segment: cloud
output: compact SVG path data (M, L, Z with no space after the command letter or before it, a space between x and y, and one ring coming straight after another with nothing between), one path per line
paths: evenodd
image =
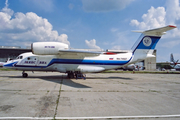
M74 8L74 4L70 3L68 7L69 7L70 11L71 10Z
M179 35L180 31L180 7L179 0L167 0L166 4L167 8L166 13L167 13L166 16L166 23L169 24L176 25L177 27L178 28L174 29L172 33L170 35L169 33L167 37L172 37L180 40L180 33Z
M115 45L117 46L114 46L113 45L112 50L121 50L121 46Z
M52 12L54 10L55 6L53 0L21 0L21 2L23 2L26 6L27 4L27 7L31 6L32 8L32 6L40 10L42 10L46 12Z
M123 9L127 6L133 1L135 0L82 0L83 8L85 11L90 12L104 12L108 11L119 10Z
M8 6L8 0L5 1L5 6L2 10L3 12L11 16L12 14L13 16L14 11L8 8L9 4Z
M180 40L172 40L174 41L169 41L165 43L162 44L163 47L170 48L174 48L176 45L178 47L180 43Z
M162 27L168 25L176 25L177 27L177 28L167 32L168 33L164 36L163 37L163 42L159 41L162 43L157 45L164 50L162 52L160 48L159 51L159 52L166 53L165 51L179 51L180 39L180 7L179 0L167 0L165 6L166 7L156 7L158 8L151 7L146 13L142 15L142 21L139 21L135 19L131 20L130 25L133 26L137 27L137 28L145 30L148 29ZM161 55L159 58L163 58ZM163 56L165 56L164 54Z
M167 8L166 12L167 12L166 20L171 24L173 24L177 22L178 20L179 22L180 16L180 11L179 0L167 0L166 4Z
M86 45L90 48L93 49L102 49L100 47L96 45L96 41L97 40L93 39L89 41L87 40L85 40Z
M53 30L53 26L48 21L48 20L39 16L35 13L31 12L29 12L25 14L20 12L14 13L14 11L8 8L8 4L6 2L6 6L1 10L0 15L0 25L1 23L0 30L0 40L9 45L10 42L12 46L13 45L20 45L18 46L26 45L36 41L53 41L62 42L67 44L70 45L70 43L68 40L68 36L65 34L63 34L59 35L57 31Z
M137 28L145 30L148 29L154 28L163 27L167 25L176 25L177 27L177 28L171 31L168 31L166 36L163 37L166 38L174 38L174 39L170 41L173 46L175 42L180 36L180 28L179 30L180 24L180 9L179 0L167 0L166 3L166 10L165 7L156 7L158 8L151 7L146 14L143 14L141 22L135 19L131 20L130 25L132 26L136 26ZM179 44L179 42L176 43ZM169 44L169 41L168 42Z
M111 30L109 31L113 32L113 33L118 31L118 28L111 28Z
M117 50L124 49L128 50L126 49L131 49L131 48L134 43L134 41L138 38L134 38L134 36L133 36L131 31L128 30L122 31L116 28L111 28L110 30L111 32L114 36L113 41L110 41L109 45L113 46L112 47L111 49L115 49Z
M143 15L142 18L142 20L144 21L140 22L139 21L134 19L132 20L131 20L130 24L131 26L135 26L141 29L147 29L160 27L165 26L165 20L166 12L164 7L159 7L155 9L156 8L152 7L148 10L148 13Z
M135 19L131 20L130 24L131 26L135 26L141 29L148 29L162 27L169 24L174 25L180 25L180 9L179 0L167 0L166 3L166 10L165 7L160 7L154 8L153 6L149 9L147 13L142 15L142 20L141 22Z

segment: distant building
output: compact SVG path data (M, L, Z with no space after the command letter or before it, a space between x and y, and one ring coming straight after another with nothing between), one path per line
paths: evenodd
M31 52L31 49L22 49L21 47L13 46L0 46L0 62L4 62L8 60L8 58L13 59L14 59L20 54L27 52Z
M153 54L155 57L147 58L144 60L144 64L145 70L156 70L156 54L156 50L154 50Z

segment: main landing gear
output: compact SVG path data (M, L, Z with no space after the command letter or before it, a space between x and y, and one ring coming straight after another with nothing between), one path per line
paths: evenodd
M73 72L71 71L66 73L68 73L68 78L73 78L80 79L84 79L85 80L86 79L86 75L81 73L82 72Z
M75 73L73 72L68 72L68 78L74 78L75 77Z
M27 78L28 76L27 72L26 74L25 71L22 72L22 77Z

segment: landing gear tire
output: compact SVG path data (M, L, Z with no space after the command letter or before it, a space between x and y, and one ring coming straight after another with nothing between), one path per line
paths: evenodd
M22 73L22 76L25 78L29 77L28 76L28 74L26 73Z
M75 73L72 72L68 73L68 78L74 78L74 74Z
M68 78L71 78L69 79L73 78L80 79L84 79L85 80L86 79L86 75L81 73L82 72L70 72L72 71L68 72Z
M74 74L76 75L76 79L82 79L86 80L86 75L81 73L76 73L78 74Z

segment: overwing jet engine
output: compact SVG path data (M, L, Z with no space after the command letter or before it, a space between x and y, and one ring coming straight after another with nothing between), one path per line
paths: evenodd
M67 44L58 42L35 42L37 43L32 43L31 45L32 53L38 55L57 55L59 52L59 50L67 50L69 49Z

